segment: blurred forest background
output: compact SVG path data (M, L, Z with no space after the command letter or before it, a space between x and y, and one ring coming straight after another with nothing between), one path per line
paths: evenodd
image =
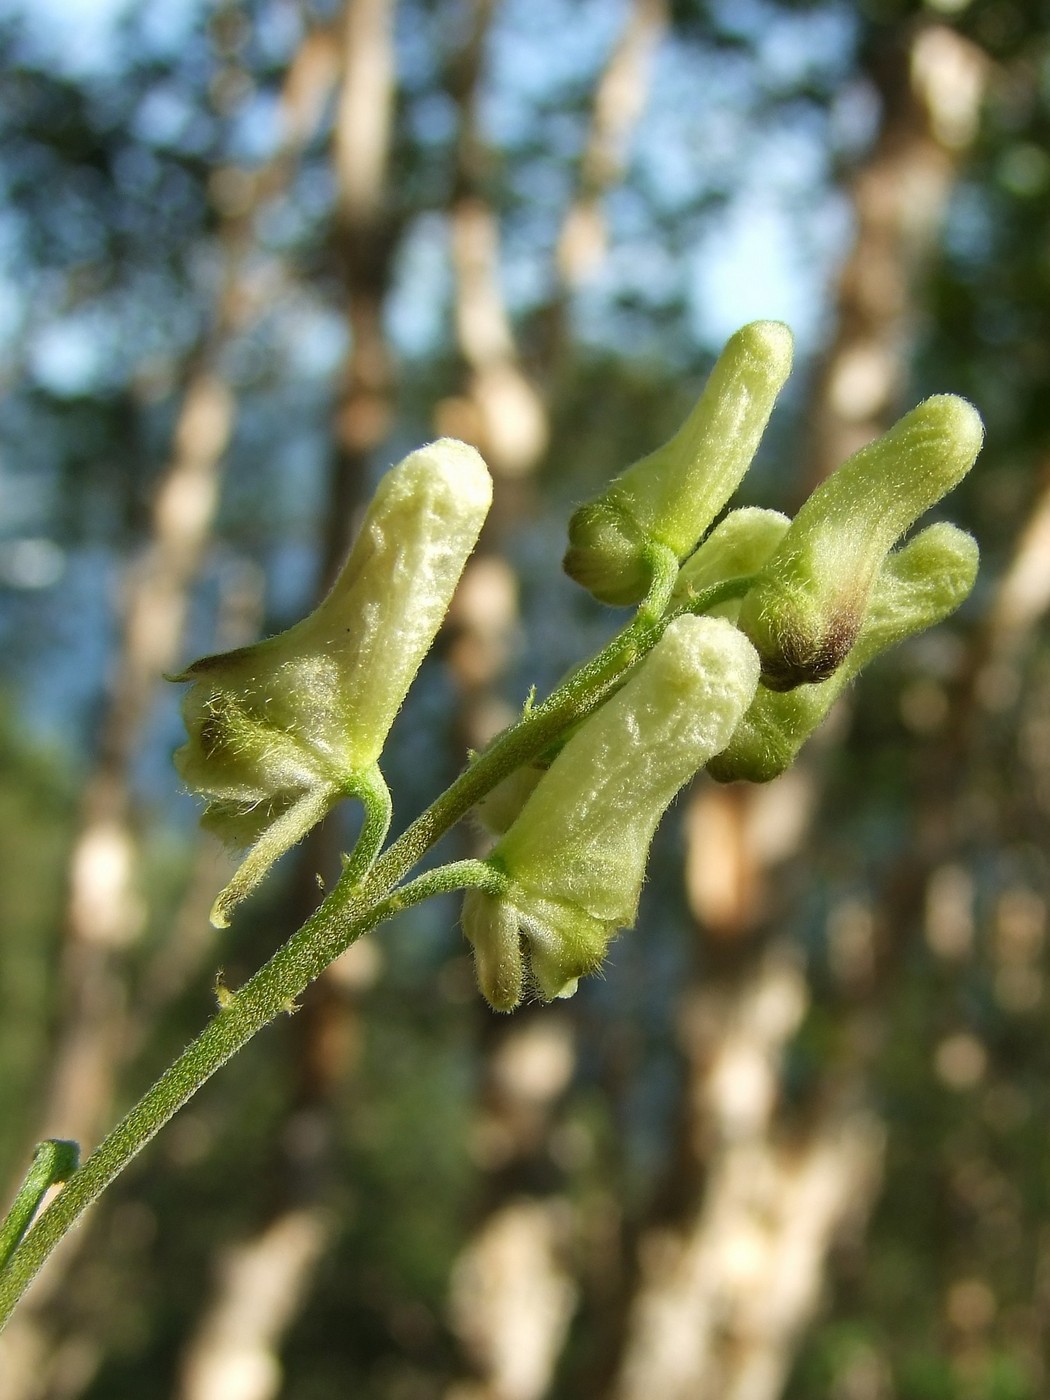
M180 0L0 6L0 632L6 665L0 719L0 1175L12 1190L35 1140L52 1133L91 1145L210 1015L217 971L235 986L306 916L353 832L337 822L290 856L220 937L206 913L228 867L171 772L179 695L162 674L298 618L332 571L377 474L422 440L449 433L478 444L497 477L495 510L443 635L401 714L384 761L400 830L537 686L541 692L617 624L558 571L568 507L677 427L726 335L755 316L792 323L799 358L743 499L790 510L840 460L928 392L963 392L986 416L988 446L948 513L977 534L985 560L976 596L958 618L877 663L785 777L762 789L697 782L658 835L640 925L572 1001L496 1018L479 1001L454 902L426 904L356 947L183 1111L59 1252L3 1338L2 1400L541 1400L894 1400L1033 1400L1050 1392L1050 1058L1047 925L1050 754L1050 6L1043 0L347 0Z

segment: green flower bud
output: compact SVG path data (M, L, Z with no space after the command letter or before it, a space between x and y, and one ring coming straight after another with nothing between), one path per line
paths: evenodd
M747 507L730 512L682 565L671 597L670 608L682 607L708 587L728 579L753 575L761 569L779 544L790 525L790 518L775 510ZM735 621L743 599L735 598L713 607L708 615L728 617Z
M788 692L773 692L762 685L727 747L707 766L710 775L722 782L744 779L755 782L768 781L785 770L852 678L879 653L911 635L939 623L962 603L973 587L978 567L977 544L969 534L945 522L928 527L885 561L873 588L871 603L856 642L835 674L823 683L802 685Z
M252 889L275 859L305 834L339 798L353 792L367 797L381 783L376 764L394 719L443 618L491 502L491 478L478 452L464 444L445 438L411 454L382 478L345 566L330 593L308 617L281 634L248 647L198 660L173 680L193 682L182 707L190 741L175 753L175 763L186 785L209 797L202 822L235 849L254 848L218 902L212 917L222 926L229 908Z
M805 503L740 608L739 625L753 641L762 661L762 682L768 689L787 691L800 684L824 681L837 670L855 642L867 611L873 585L887 553L918 518L962 479L972 466L983 442L983 427L975 408L957 396L943 395L927 399L880 438L858 451L818 488Z
M628 468L597 498L579 508L569 522L570 545L563 564L568 574L603 602L620 605L633 604L644 597L652 580L651 558L654 545L672 550L680 560L688 556L736 489L752 461L776 399L791 369L792 337L787 327L778 322L758 321L744 327L728 341L696 406L678 432L663 446Z
M544 999L570 994L578 977L597 968L615 931L634 922L650 844L659 820L679 789L726 744L755 692L758 670L756 654L743 636L725 619L685 616L670 623L659 641L622 688L573 733L488 859L507 881L499 896L471 889L464 900L463 928L475 948L479 984L495 1009L510 1010L520 999L525 979L523 935L533 980Z

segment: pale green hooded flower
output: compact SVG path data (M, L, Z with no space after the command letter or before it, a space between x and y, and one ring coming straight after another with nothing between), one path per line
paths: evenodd
M885 560L873 587L870 604L857 639L832 677L820 683L804 684L786 692L772 691L762 684L727 747L709 763L708 772L719 781L769 781L787 768L847 685L876 655L909 636L940 623L964 601L972 589L977 575L978 549L971 535L945 522L930 526Z
M791 371L792 339L789 329L779 322L757 321L742 328L727 343L698 402L681 428L666 444L625 470L596 498L578 508L569 522L570 546L563 561L567 573L601 601L622 606L642 600L653 579L653 550L669 551L681 561L689 555L735 491L751 463L779 392Z
M731 512L712 531L681 568L668 607L673 612L683 608L707 589L728 579L749 577L758 571L779 543L791 523L788 517L776 511L756 508L742 508ZM541 779L550 761L538 760L514 771L478 804L473 815L481 829L491 835L501 836L510 826ZM743 597L735 597L705 610L705 615L725 617L735 622Z
M174 757L185 784L209 798L201 822L234 848L252 850L216 903L212 921L225 926L230 909L256 885L268 868L342 797L352 793L380 803L387 799L377 763L396 714L439 627L491 503L491 478L478 452L459 442L445 438L409 455L381 479L349 558L330 593L308 617L279 635L247 647L199 660L173 679L193 683L182 704L189 740Z
M621 689L581 725L555 759L487 860L507 881L500 895L471 890L465 898L462 924L474 948L479 985L494 1008L508 1011L518 1004L529 979L545 999L570 994L580 976L597 969L616 930L634 923L651 840L660 819L679 789L726 744L755 693L758 661L748 641L727 620L684 616L671 622L658 642Z
M888 553L914 522L963 478L974 463L983 441L983 425L975 409L962 398L945 394L926 400L882 436L853 455L810 495L743 601L738 625L753 641L761 660L763 686L784 692L798 685L826 680L837 670L854 645L866 615L873 586Z

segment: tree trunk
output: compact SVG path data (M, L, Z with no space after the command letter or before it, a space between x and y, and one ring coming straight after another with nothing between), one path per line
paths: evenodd
M355 945L311 986L289 1028L296 1082L285 1122L275 1131L277 1202L252 1236L217 1250L211 1294L182 1356L178 1400L270 1400L281 1388L280 1348L306 1299L337 1222L326 1205L333 1166L334 1105L337 1094L355 1068L361 1039L361 1001L376 971L368 941ZM337 251L342 263L351 340L333 427L334 439L322 551L321 596L327 590L349 547L356 510L363 504L372 455L388 434L394 385L393 359L383 330L383 313L399 231L389 212L388 183L395 89L393 46L394 0L347 0L340 43L341 76L333 145L337 190ZM337 869L341 836L333 820L312 831L301 848L288 916L289 928L298 927L312 912L319 899L317 872Z
M576 1227L557 1148L558 1111L575 1069L575 1035L568 1012L521 1009L509 1020L485 1015L481 1091L474 1138L481 1177L478 1216L452 1273L449 1311L467 1373L447 1391L448 1400L539 1400L550 1387L577 1299L570 1254ZM495 697L516 624L516 585L500 550L505 533L534 510L532 474L549 436L546 405L524 372L499 282L499 230L495 215L483 196L486 156L477 125L477 91L487 33L495 10L492 0L476 0L474 26L453 81L460 114L456 192L450 213L457 338L469 374L464 395L441 406L441 428L469 438L486 454L498 483L493 512L452 614L457 636L451 656L466 701L464 735L467 746L479 748L512 717ZM604 255L604 243L584 253L583 240L601 226L600 198L622 171L622 148L644 100L645 59L664 18L664 5L642 0L630 9L624 33L597 85L590 132L580 165L580 185L567 211L556 257L563 288Z

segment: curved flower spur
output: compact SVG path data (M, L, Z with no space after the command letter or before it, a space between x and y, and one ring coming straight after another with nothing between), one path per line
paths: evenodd
M356 796L366 805L365 825L351 861L363 875L381 847L389 825L391 802L377 762L396 714L438 630L491 503L493 483L477 450L445 438L409 455L381 479L346 564L329 594L309 616L277 636L227 653L202 658L171 679L193 683L182 705L189 741L175 753L176 768L186 785L209 799L201 824L247 855L213 905L212 923L226 927L232 908L254 889L269 868L343 797Z

